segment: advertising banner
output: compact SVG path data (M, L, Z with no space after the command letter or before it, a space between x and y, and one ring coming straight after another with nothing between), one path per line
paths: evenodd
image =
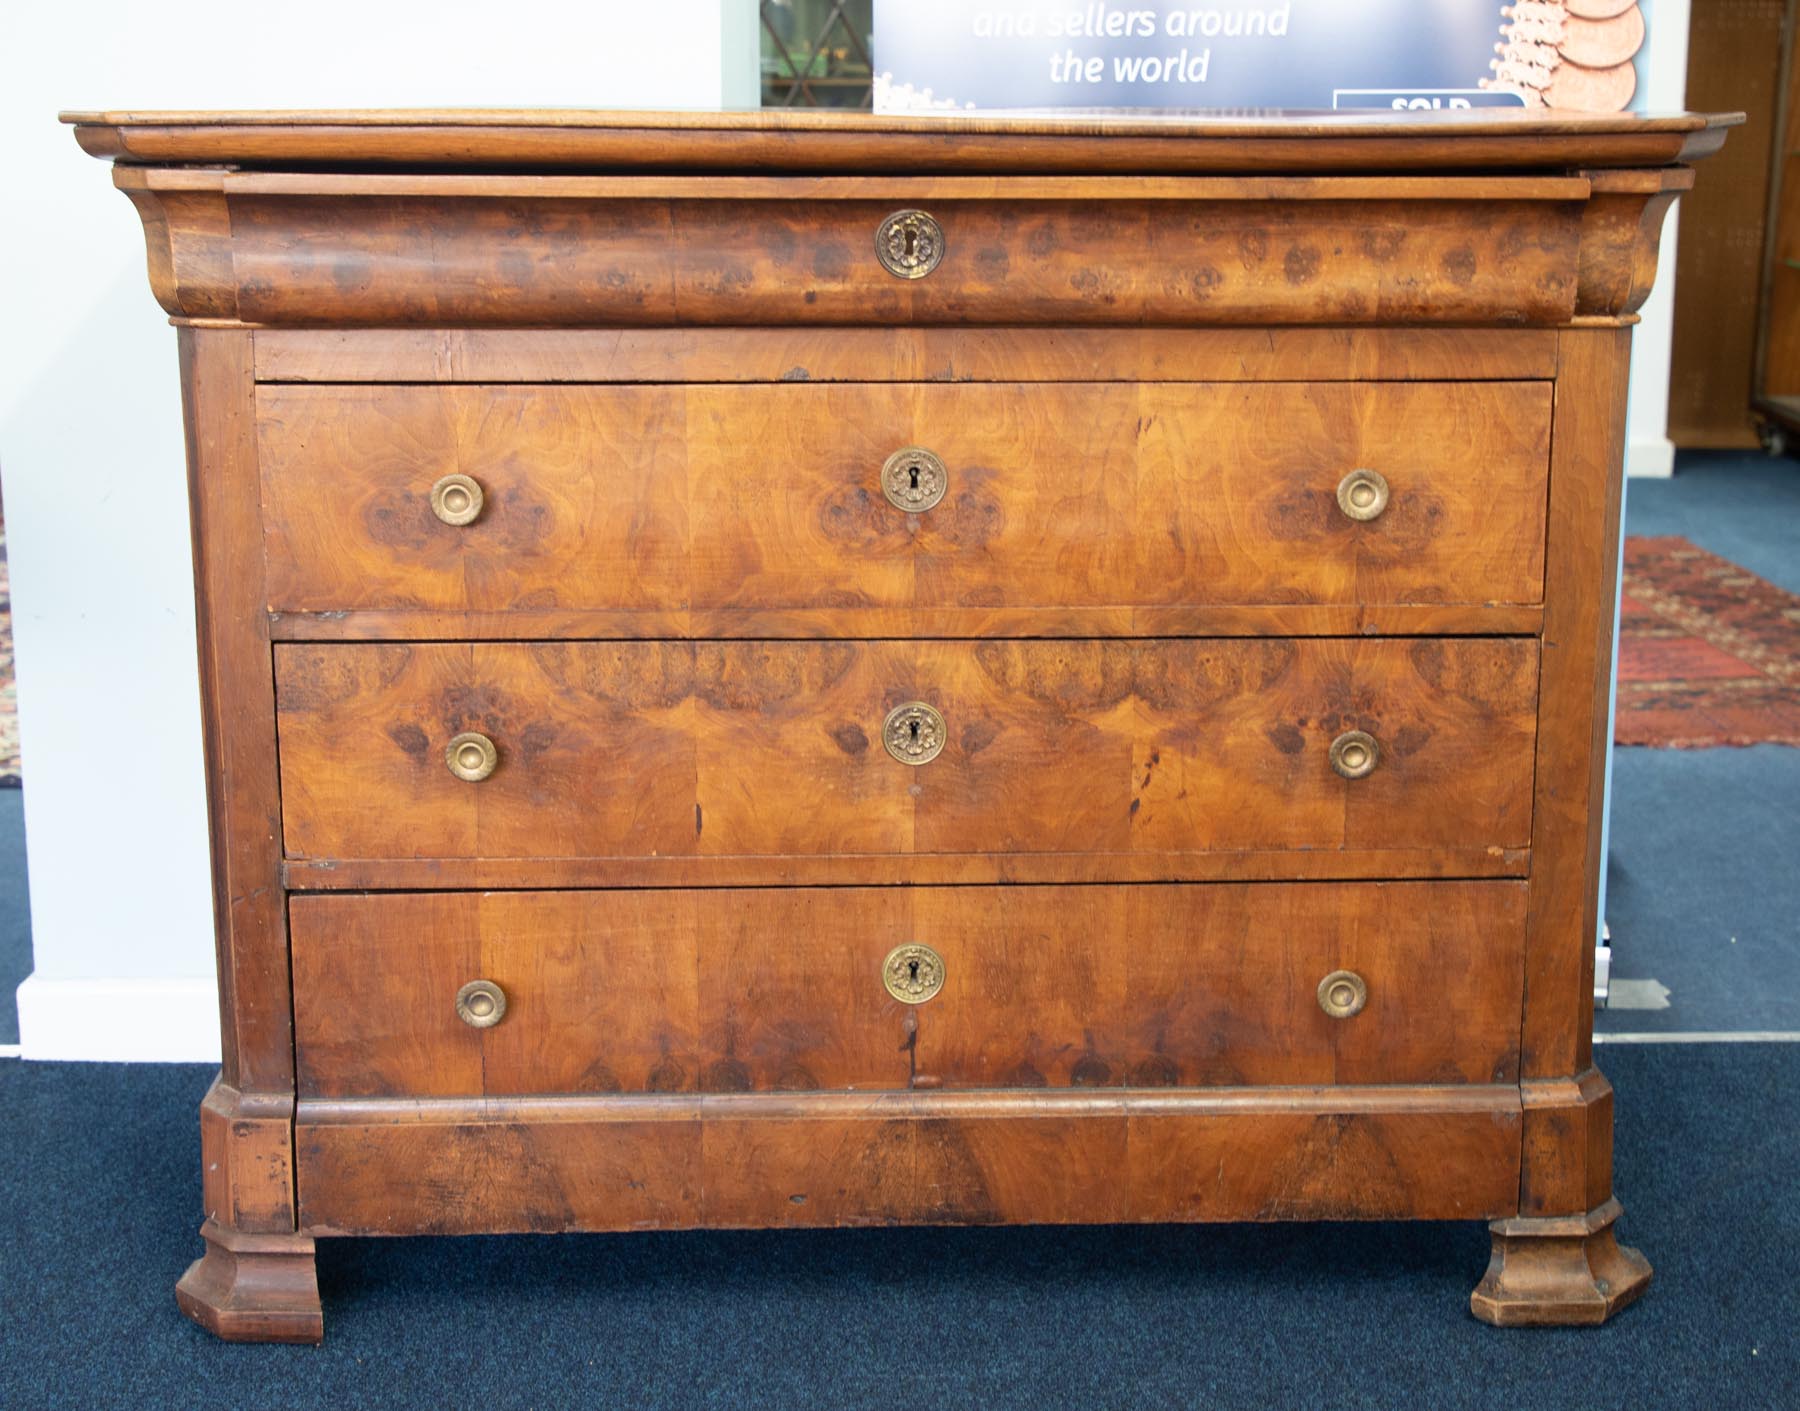
M1635 64L1646 43L1648 0L1273 0L1269 3L1154 4L1088 0L874 0L875 108L884 112L959 109L1128 108L1149 109L1403 109L1493 106L1614 112L1630 106L1639 85Z

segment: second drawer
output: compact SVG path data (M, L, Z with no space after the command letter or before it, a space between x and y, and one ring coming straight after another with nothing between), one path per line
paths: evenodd
M299 1086L303 1097L436 1096L614 1091L740 1091L982 1087L1513 1082L1517 1077L1526 883L1490 882L867 888L294 896L290 910ZM937 991L917 1004L894 997L883 978L890 960L905 991L912 955Z
M1538 659L1536 640L1491 638L797 643L281 644L275 650L284 832L289 857L321 859L753 857L936 854L1143 854L1306 849L1514 849L1528 847Z

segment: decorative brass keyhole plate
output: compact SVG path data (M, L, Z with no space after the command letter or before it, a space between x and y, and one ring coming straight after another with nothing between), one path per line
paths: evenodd
M909 446L895 451L884 462L881 473L882 490L889 502L903 511L917 513L931 509L943 499L947 489L947 468L939 457L923 447Z
M914 766L924 765L937 757L946 742L946 729L943 717L935 708L923 702L914 701L900 705L890 712L884 722L882 734L885 747L891 756L903 764Z
M893 948L883 961L882 974L885 987L895 999L908 1004L921 1004L933 998L942 988L945 977L945 966L942 957L930 947L919 943L907 943Z
M884 268L897 277L917 280L930 274L938 265L944 253L944 240L941 228L933 217L921 210L905 209L894 213L885 219L878 229L875 242L877 256Z

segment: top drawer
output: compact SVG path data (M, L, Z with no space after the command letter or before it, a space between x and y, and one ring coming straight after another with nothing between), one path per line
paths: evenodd
M1085 624L1103 632L1188 629L1168 613L1231 605L1533 604L1541 599L1551 389L1545 382L1398 383L613 386L264 386L257 392L269 604L276 611L609 612L622 635L681 635L670 614L689 614L694 634L960 635L980 612L1117 609ZM480 510L434 512L433 486L454 475Z

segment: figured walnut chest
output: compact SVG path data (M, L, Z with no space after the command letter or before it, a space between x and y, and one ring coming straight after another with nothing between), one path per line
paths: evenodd
M1428 1219L1492 1220L1495 1258L1472 1303L1490 1321L1598 1321L1644 1288L1649 1266L1613 1239L1610 1088L1591 1065L1591 969L1629 323L1650 285L1661 217L1726 122L1483 111L1458 117L1043 119L565 113L83 114L70 119L144 217L154 290L178 326L188 419L225 1054L204 1110L206 1253L179 1285L182 1307L227 1338L317 1340L316 1236L890 1223Z

